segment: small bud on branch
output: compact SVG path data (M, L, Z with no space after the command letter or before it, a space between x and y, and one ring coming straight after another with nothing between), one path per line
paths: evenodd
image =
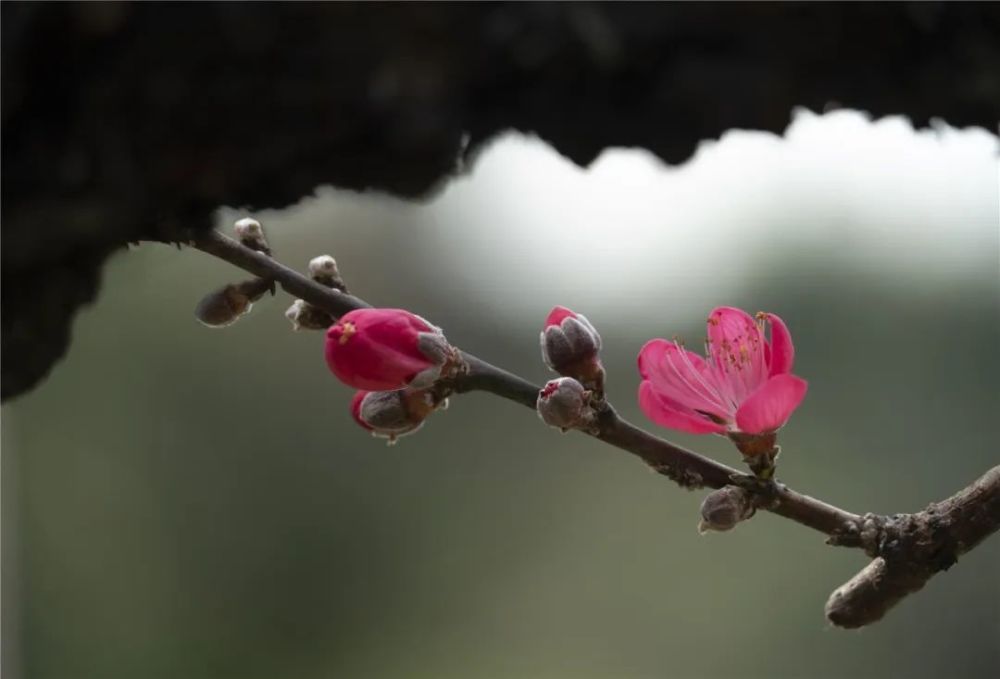
M588 429L594 426L595 414L590 402L592 393L584 388L582 384L572 377L562 377L550 381L539 391L536 408L539 415L546 424L566 432L571 429Z
M254 219L248 217L237 220L234 224L234 230L240 243L249 248L262 253L268 256L272 255L270 247L265 237L263 228L260 222Z
M253 303L261 298L271 287L271 283L258 278L234 284L228 284L204 296L195 307L195 317L207 327L216 328L226 327L233 324L242 316L250 312Z
M582 315L564 307L558 306L552 309L546 319L540 338L540 342L543 361L550 369L564 376L574 378L589 389L593 390L598 398L602 397L604 388L605 372L600 360L601 338L594 326Z
M704 533L710 531L729 531L739 523L749 518L754 514L753 497L749 491L739 486L726 486L709 493L704 499L700 508L701 518L698 527L699 532Z
M290 307L286 310L285 315L288 320L292 323L293 330L297 331L302 329L313 330L326 330L334 323L334 319L324 311L313 306L300 299L296 299Z
M343 292L347 292L347 288L345 283L341 276L335 260L331 255L322 255L312 259L309 263L308 268L311 278L318 283L327 287Z
M393 391L357 391L351 402L351 414L356 422L375 436L387 439L391 445L399 437L414 433L422 427L427 417L436 410L447 408L447 399L438 401L432 392L425 390L404 389Z

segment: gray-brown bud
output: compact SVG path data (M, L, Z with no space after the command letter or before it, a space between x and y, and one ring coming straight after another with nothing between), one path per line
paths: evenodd
M302 329L313 330L325 330L331 326L335 322L332 316L320 309L308 303L301 299L296 299L290 307L285 311L285 316L293 324L293 330L297 331Z
M599 357L601 346L601 338L595 327L582 315L564 307L557 306L549 313L540 336L541 351L543 360L548 367L562 375L575 378L599 397L603 394L605 373Z
M428 416L436 410L447 408L447 399L439 401L430 392L422 390L404 389L393 391L357 391L351 403L351 414L356 422L375 436L387 439L390 446L398 438L418 431Z
M234 231L239 241L245 246L249 248L263 253L269 256L271 255L271 251L264 234L263 229L259 221L248 217L237 220L234 224Z
M549 314L540 338L543 359L548 367L558 372L585 361L596 360L601 347L601 338L594 326L583 316L563 307L555 307Z
M261 279L252 279L241 283L229 284L206 295L200 300L195 309L195 316L200 322L209 327L216 328L225 327L234 323L242 316L248 313L252 307L252 303L256 301L267 291L269 283Z
M341 276L335 260L331 255L322 255L312 259L309 263L308 268L310 276L316 282L327 287L344 292L347 291L345 283Z
M200 322L208 327L215 328L225 327L234 323L251 308L250 300L246 296L239 293L235 285L228 285L204 296L196 306L195 315Z
M733 528L739 523L751 517L755 510L751 493L743 488L732 485L727 485L708 494L701 505L701 520L698 527L700 533L704 533L708 531L727 531Z
M581 383L570 377L561 377L548 382L539 392L536 404L537 413L545 423L564 431L589 427L594 422L594 413L590 403L590 394Z

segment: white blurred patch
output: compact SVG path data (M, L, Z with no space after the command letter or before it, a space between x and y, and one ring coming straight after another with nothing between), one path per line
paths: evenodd
M901 117L870 122L860 113L843 111L820 116L800 111L783 139L767 133L732 131L718 142L704 143L692 161L678 168L666 167L645 151L615 149L605 152L586 171L577 168L539 141L508 134L482 155L469 178L450 185L437 202L440 237L463 252L456 271L473 289L515 285L524 294L544 288L547 293L568 296L585 291L590 304L636 294L649 287L666 290L678 285L679 301L690 300L699 309L718 300L756 268L781 267L781 259L820 253L864 267L918 273L926 283L962 274L963 270L998 264L998 139L982 130L915 130ZM473 217L480 228L466 228Z
M859 112L840 111L819 115L799 110L783 138L765 132L731 131L716 142L704 142L691 162L671 168L644 150L615 149L604 152L588 169L578 168L541 141L516 134L505 135L479 154L469 174L455 180L428 203L413 204L379 195L326 190L294 210L274 214L267 223L292 217L310 226L308 240L323 237L316 230L337 221L340 240L352 232L347 248L388 233L367 256L424 256L436 280L446 280L462 291L463 302L517 318L525 309L560 304L596 309L622 306L622 300L663 300L676 313L697 313L728 300L751 275L806 270L826 262L900 278L917 287L1000 270L1000 140L982 129L955 130L942 125L919 132L899 116L872 121Z

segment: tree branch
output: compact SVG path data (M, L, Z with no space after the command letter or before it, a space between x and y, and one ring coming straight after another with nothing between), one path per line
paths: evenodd
M904 597L920 590L935 574L952 566L958 559L1000 528L1000 465L991 469L970 485L944 501L932 504L921 512L890 517L865 516L864 547L875 559L849 581L833 592L826 605L826 615L837 627L856 628L876 622Z
M776 481L765 482L658 437L621 418L609 403L599 408L596 429L585 433L635 455L685 489L720 488L734 483L752 492L755 506L826 534L828 544L864 549L875 560L832 595L826 606L827 618L840 627L859 627L876 621L905 596L920 589L932 575L951 566L958 558L1000 527L1000 466L993 469L963 491L918 513L885 517L854 514L795 491ZM193 240L192 246L267 280L277 282L285 291L336 317L356 309L370 307L364 300L322 285L275 260L214 231ZM463 351L468 371L441 385L450 392L486 391L535 410L539 386Z

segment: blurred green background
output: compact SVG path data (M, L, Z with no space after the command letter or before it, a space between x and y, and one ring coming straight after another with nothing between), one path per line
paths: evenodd
M729 534L697 535L699 493L683 492L630 456L576 434L558 435L521 407L479 393L459 397L419 433L390 448L356 428L346 412L350 393L325 371L321 333L292 333L282 314L289 297L267 298L231 329L209 330L194 322L191 309L205 291L244 275L200 253L146 244L111 261L99 301L76 321L71 352L39 389L3 408L4 660L7 675L50 679L269 677L995 677L1000 664L1000 538L991 539L875 626L855 633L833 629L821 613L828 594L866 563L857 552L826 547L818 533L764 514ZM679 334L699 346L706 312L718 303L775 311L789 323L798 349L797 373L811 381L810 394L782 435L781 478L799 489L854 511L914 511L961 488L999 460L995 428L1000 410L1000 238L996 138L981 132L915 133L899 121L877 125L849 116L799 119L786 140L742 133L705 148L689 167L665 168L639 151L609 153L587 171L572 168L539 142L511 137L484 153L474 171L422 205L325 189L293 209L258 214L280 259L300 268L315 254L335 254L351 289L375 305L408 307L442 326L453 343L537 381L547 379L536 348L539 324L554 303L586 313L604 336L611 397L636 422L634 356L647 338ZM667 436L735 465L736 454L722 438ZM242 211L221 210L224 229Z

